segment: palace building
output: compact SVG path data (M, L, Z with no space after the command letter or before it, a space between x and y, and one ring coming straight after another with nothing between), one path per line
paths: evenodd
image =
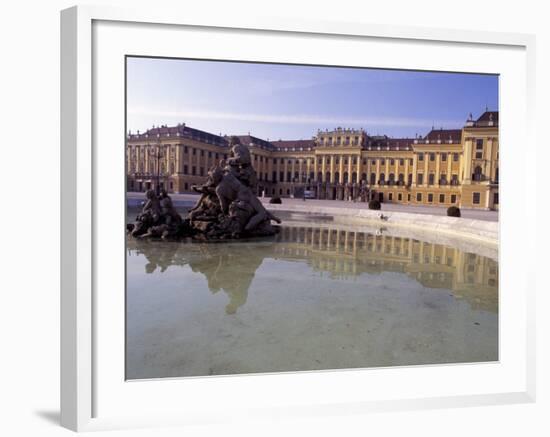
M357 200L376 199L382 202L417 205L459 206L464 208L499 209L499 155L498 112L486 110L477 120L470 116L461 129L433 129L425 135L414 138L392 138L385 135L370 135L362 129L348 129L320 130L309 140L285 140L269 141L249 135L239 136L241 143L249 146L254 166L258 176L258 195L288 197L304 196L334 200ZM209 133L181 124L172 127L164 126L154 127L143 133L127 133L127 191L140 191L160 187L176 193L192 192L191 186L205 182L209 167L229 156L229 137Z

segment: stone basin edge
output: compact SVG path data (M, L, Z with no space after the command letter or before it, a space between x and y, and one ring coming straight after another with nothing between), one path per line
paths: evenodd
M425 214L421 214L376 210L349 208L302 205L269 204L265 205L268 210L312 215L331 216L357 225L362 223L372 226L411 228L425 232L431 231L455 237L465 238L496 247L499 243L499 222ZM383 220L379 217L382 213L388 220Z

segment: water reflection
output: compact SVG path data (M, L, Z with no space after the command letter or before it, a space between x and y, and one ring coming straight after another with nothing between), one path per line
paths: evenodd
M217 294L221 289L229 298L225 313L233 314L246 303L250 286L257 270L265 259L305 262L320 275L328 274L333 279L354 279L363 274L379 274L383 272L398 272L406 275L428 288L450 290L456 298L465 299L473 309L480 309L496 313L498 309L498 264L496 260L480 255L465 252L455 248L401 237L346 230L317 227L292 227L284 227L277 236L262 240L216 243L177 243L171 242L128 240L128 256L144 256L147 260L145 273L163 273L171 266L187 266L194 272L201 273L206 279L210 291Z

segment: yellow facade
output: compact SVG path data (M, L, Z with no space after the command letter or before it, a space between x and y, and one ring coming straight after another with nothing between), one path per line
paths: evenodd
M283 141L266 141L249 135L240 137L242 143L250 147L254 167L258 175L258 195L289 197L307 190L314 198L336 200L360 200L377 199L383 202L416 205L457 206L467 208L498 209L498 183L499 153L498 112L485 111L476 121L470 118L462 129L443 130L433 129L424 137L397 139L384 136L370 136L363 130L338 128L331 131L319 131L311 140ZM172 127L160 126L143 133L127 134L127 191L142 191L159 185L171 192L191 192L191 186L205 181L208 169L230 154L227 138L194 129L182 124Z

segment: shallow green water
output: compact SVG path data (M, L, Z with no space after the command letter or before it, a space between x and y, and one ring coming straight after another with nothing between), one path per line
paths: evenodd
M456 248L393 235L376 235L357 229L329 228L325 225L299 227L289 223L278 236L261 240L212 243L183 243L127 239L127 337L126 366L128 379L348 368L486 361L498 361L498 263L496 259Z

